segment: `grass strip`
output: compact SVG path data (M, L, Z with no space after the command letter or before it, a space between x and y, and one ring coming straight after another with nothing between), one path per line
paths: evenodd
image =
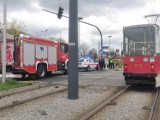
M31 85L34 83L30 82L25 82L13 80L9 80L7 81L2 83L1 81L0 84L0 91L2 91L12 89L21 87Z

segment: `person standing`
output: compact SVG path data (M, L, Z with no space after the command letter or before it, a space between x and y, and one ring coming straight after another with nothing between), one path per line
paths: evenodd
M112 62L113 62L112 58L109 58L109 69L112 69L112 64L113 66Z
M108 58L106 56L105 61L105 69L108 69Z
M116 68L115 67L115 59L113 57L112 62L112 69Z
M99 64L101 71L103 69L104 65L104 61L101 57L99 60Z

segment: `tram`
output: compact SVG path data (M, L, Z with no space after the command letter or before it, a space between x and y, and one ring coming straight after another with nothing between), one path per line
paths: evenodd
M128 26L123 28L123 55L124 53L123 62L123 75L125 79L126 84L155 84L156 80L156 79L160 74L160 26L156 24L142 24L140 25Z

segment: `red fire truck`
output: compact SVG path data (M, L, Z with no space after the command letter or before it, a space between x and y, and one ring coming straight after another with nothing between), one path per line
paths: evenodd
M7 37L6 54L6 70L11 72L14 74L21 74L23 78L27 73L30 77L43 78L47 75L49 75L54 71L64 71L64 73L67 73L68 59L68 44L67 44L63 42L57 42L45 39L35 37L27 35L22 34L18 36L13 36ZM1 60L0 62L1 64L2 62L2 41L1 42L0 45L1 49L0 54ZM1 36L1 40L3 40ZM1 67L2 69L2 64Z

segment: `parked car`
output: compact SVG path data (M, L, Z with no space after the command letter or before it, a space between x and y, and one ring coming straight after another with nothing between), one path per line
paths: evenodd
M86 71L94 70L98 70L99 66L98 68L98 63L93 60L94 59L86 58L80 58L78 61L78 68L81 69L86 69Z

